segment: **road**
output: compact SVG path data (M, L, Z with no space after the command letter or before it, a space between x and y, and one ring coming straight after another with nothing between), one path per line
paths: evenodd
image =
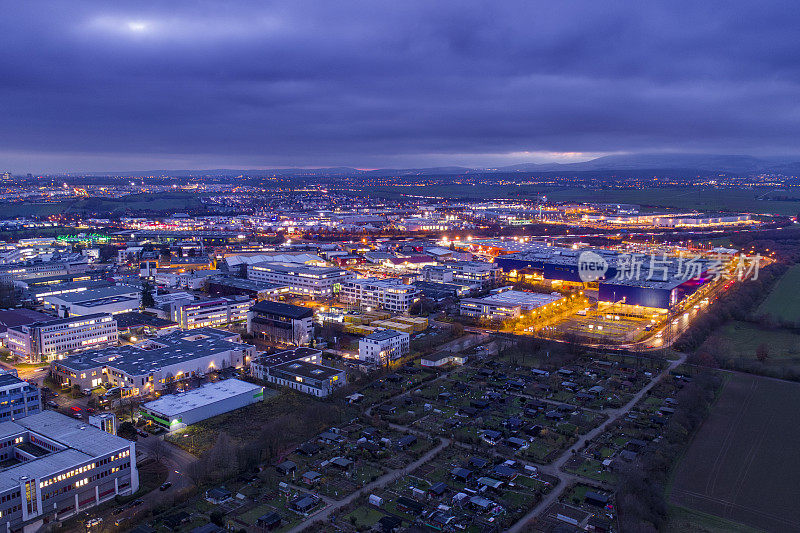
M197 461L196 457L177 446L165 441L159 436L139 437L136 446L138 450L156 459L158 455L162 456L162 462L170 468L167 480L173 484L167 491L154 491L148 494L143 498L147 502L149 498L160 499L162 494L176 493L185 488L192 486L193 482L186 472L190 465ZM157 447L161 448L160 452Z
M546 495L537 505L508 530L508 533L521 533L530 521L545 510L552 504L556 502L572 480L579 479L579 477L562 472L561 469L567 461L591 440L606 430L607 427L629 412L655 385L659 380L685 361L686 355L682 354L680 358L672 362L661 372L653 377L648 384L635 394L629 402L620 408L607 410L603 412L608 415L608 419L597 427L581 436L575 444L565 451L551 464L545 467L538 467L544 472L558 477L561 481L557 487Z
M287 533L298 533L307 529L315 524L328 519L333 512L352 503L354 500L363 495L368 494L387 485L408 474L429 461L451 443L450 439L443 438L439 445L429 451L419 459L403 468L392 470L384 475L343 499L330 504L307 520L289 530Z

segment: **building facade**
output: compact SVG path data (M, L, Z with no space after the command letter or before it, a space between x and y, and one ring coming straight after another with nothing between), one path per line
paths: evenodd
M214 327L227 326L239 322L246 322L249 311L253 301L244 296L213 298L190 302L185 302L171 305L171 320L179 324L182 329L194 329L204 327Z
M8 328L7 344L12 354L29 359L32 363L60 359L69 354L77 352L116 344L118 340L117 323L110 314L100 313L90 315L59 319Z
M145 403L140 407L139 416L156 425L171 431L177 430L200 421L261 401L264 397L264 387L235 379L227 379L218 382L206 384L198 388L185 393L165 395L153 401Z
M342 269L331 267L308 266L303 264L272 262L252 264L247 265L247 277L251 280L275 283L288 286L290 294L311 299L324 299L334 297L338 292L342 283L354 278L354 274Z
M45 411L16 421L0 422L0 460L6 461L15 460L20 462L0 472L0 524L4 524L7 531L37 530L45 520L63 520L116 497L134 494L139 488L138 471L136 465L135 443L115 436L87 424L52 411Z
M385 329L387 330L378 330L359 340L359 360L379 365L385 365L402 357L409 353L409 341L410 337L408 333Z
M201 328L190 331L179 331L133 345L126 345L78 354L53 363L52 368L55 380L65 386L79 385L82 389L93 388L103 385L120 388L122 397L143 395L166 389L174 382L226 368L240 368L247 365L255 354L255 347L241 342L239 335L212 328Z
M16 370L0 373L0 422L14 420L38 413L42 411L40 390L37 387L17 377Z
M395 279L381 280L377 278L367 278L365 279L352 279L343 283L339 294L340 300L344 303L361 307L380 308L396 313L406 313L412 304L418 300L419 292L415 286L403 284L401 280Z
M276 302L268 301L261 301L252 306L248 314L247 331L258 339L284 344L290 344L299 346L309 344L313 337L313 311L309 308Z

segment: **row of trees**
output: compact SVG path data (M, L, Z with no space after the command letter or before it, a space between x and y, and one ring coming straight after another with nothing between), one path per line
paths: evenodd
M676 349L693 352L698 349L715 330L730 320L753 321L752 312L782 275L786 272L787 266L780 263L775 263L761 270L758 279L738 283L729 291L725 293L707 309L705 313L698 317L675 344Z
M707 415L721 385L721 378L711 371L703 370L690 383L686 384L677 396L678 405L666 429L664 437L651 452L643 455L638 462L627 465L619 472L616 490L617 510L619 514L620 530L628 532L655 533L665 525L668 517L668 508L665 498L665 488L671 471L675 463Z
M286 413L260 422L261 427L256 438L244 442L234 439L224 431L219 432L213 445L192 464L187 473L197 486L227 480L239 474L256 471L259 465L271 462L280 455L287 453L298 444L325 429L342 421L343 413L342 408L330 403L312 401L296 412ZM249 424L244 420L238 420L242 424Z

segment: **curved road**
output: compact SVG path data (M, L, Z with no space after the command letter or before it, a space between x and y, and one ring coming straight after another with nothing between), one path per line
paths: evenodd
M600 425L579 438L577 442L563 453L551 464L545 468L539 467L542 471L552 470L551 474L557 476L561 481L557 487L546 495L538 504L507 531L509 533L521 533L531 520L557 501L568 485L567 481L575 476L560 472L563 465L592 439L603 432L609 425L628 413L655 385L661 378L685 361L686 355L682 354L680 358L672 362L660 373L654 376L647 385L637 392L629 402L620 408L603 411L608 415L608 419Z

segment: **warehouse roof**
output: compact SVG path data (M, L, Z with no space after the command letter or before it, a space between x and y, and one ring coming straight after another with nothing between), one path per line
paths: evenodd
M138 288L126 285L118 285L114 286L86 290L76 293L69 293L50 297L48 298L53 300L57 299L69 303L73 303L85 305L96 300L102 300L130 295L134 294L138 296L141 292Z
M199 328L189 331L178 331L133 345L116 346L103 349L84 352L56 361L56 365L74 371L81 371L106 366L112 367L130 375L145 375L159 370L164 367L233 349L250 349L252 346L231 340L239 336L229 332L213 328Z
M203 407L241 394L256 393L263 391L262 386L235 379L229 379L207 384L188 392L168 395L163 396L156 400L143 404L143 407L161 414L166 418L177 416L187 411Z

